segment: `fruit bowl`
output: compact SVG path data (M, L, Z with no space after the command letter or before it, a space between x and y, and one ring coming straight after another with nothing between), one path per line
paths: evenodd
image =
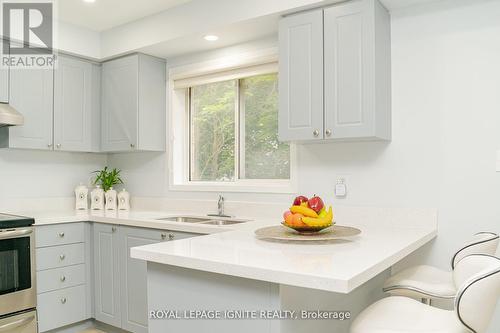
M292 206L288 210L283 213L282 225L287 228L292 229L301 234L312 234L320 232L332 226L334 218L333 211L331 205L327 208L324 204L323 200L319 196L314 196L309 199L304 196L299 196L294 199Z
M292 229L301 234L308 234L317 233L327 229L333 226L333 224L320 226L313 226L315 227L309 226L294 226L288 225L284 222L282 222L282 225L286 228Z

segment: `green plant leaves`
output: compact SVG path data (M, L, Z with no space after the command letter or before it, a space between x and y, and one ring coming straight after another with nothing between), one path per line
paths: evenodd
M121 170L115 168L111 170L107 166L103 168L105 169L94 171L96 177L94 181L94 185L100 185L104 191L108 191L112 187L119 184L123 184L123 181L120 176Z

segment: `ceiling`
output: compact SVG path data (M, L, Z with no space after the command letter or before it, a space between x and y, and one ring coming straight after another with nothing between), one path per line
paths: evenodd
M193 0L143 0L139 1L121 0L97 0L93 3L88 3L83 0L61 0L57 1L58 9L57 17L62 21L96 31L102 31L154 14L161 12L191 1Z

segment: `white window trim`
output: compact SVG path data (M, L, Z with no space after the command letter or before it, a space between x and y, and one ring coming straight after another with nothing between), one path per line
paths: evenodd
M172 68L168 70L168 115L169 151L168 155L169 189L173 191L192 191L225 192L272 193L296 193L298 186L297 163L297 148L295 144L290 144L290 180L259 180L239 179L233 182L212 182L190 181L188 173L189 159L188 149L189 141L187 126L188 126L185 107L186 94L174 88L174 81L218 72L228 72L236 69L262 65L277 61L277 48L243 55L229 59L222 59Z

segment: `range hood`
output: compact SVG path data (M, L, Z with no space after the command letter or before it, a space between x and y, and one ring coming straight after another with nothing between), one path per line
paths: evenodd
M7 103L1 103L0 101L0 127L9 126L14 126L23 125L24 121L24 117L20 113Z

